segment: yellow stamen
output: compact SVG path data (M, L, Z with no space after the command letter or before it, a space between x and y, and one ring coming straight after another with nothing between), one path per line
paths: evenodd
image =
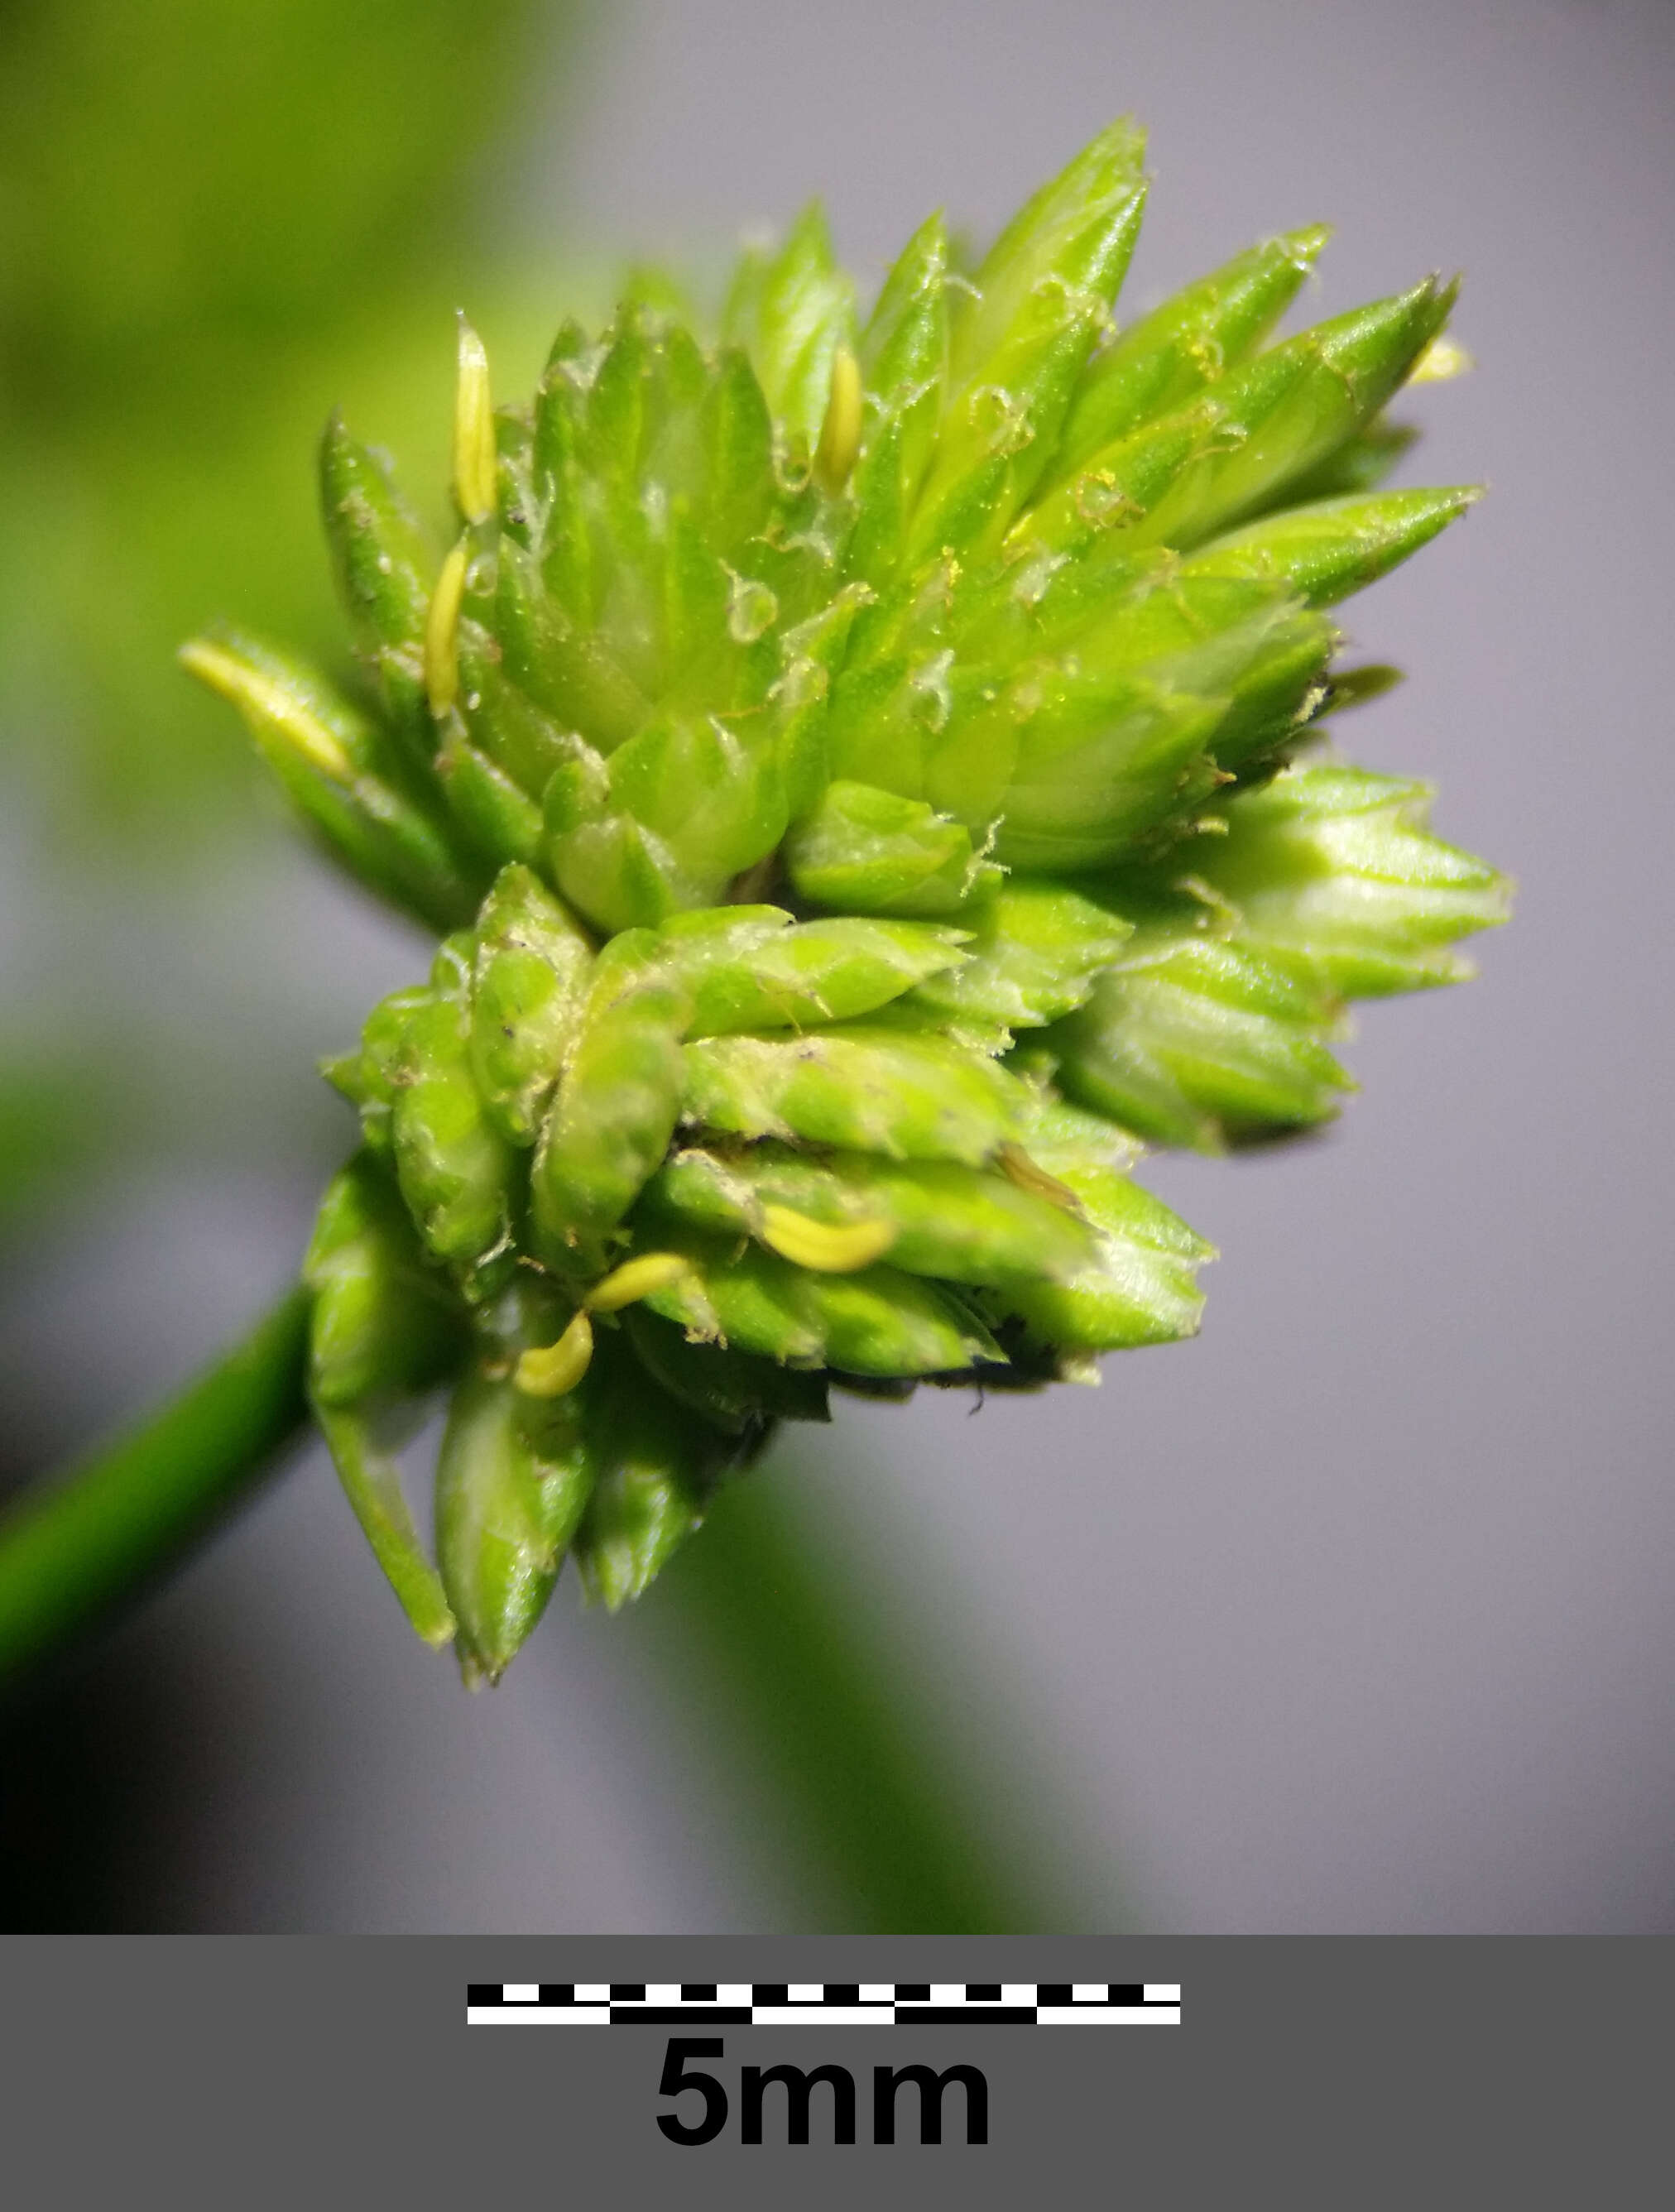
M560 1338L551 1346L524 1351L514 1370L514 1386L525 1395L542 1399L555 1399L570 1392L581 1382L588 1369L593 1352L593 1334L586 1310L578 1310Z
M342 743L307 704L280 680L256 668L234 653L206 640L193 640L179 651L180 663L213 690L240 708L259 742L300 754L314 769L343 783L353 781L355 767Z
M476 525L487 520L495 508L497 465L488 357L481 338L461 314L459 323L453 462L455 495L466 522Z
M458 624L468 563L468 547L464 538L451 550L444 561L432 596L426 623L423 659L425 687L432 713L440 719L452 707L458 692Z
M863 1268L878 1258L895 1242L895 1224L877 1219L836 1226L822 1224L785 1206L768 1203L762 1210L762 1238L774 1249L796 1264L822 1272L850 1273Z
M691 1271L691 1263L681 1255L670 1252L652 1252L636 1257L622 1264L596 1284L586 1297L588 1310L602 1313L614 1312L665 1287Z
M859 453L863 423L863 385L858 358L847 345L839 344L834 354L829 395L815 459L815 472L824 489L835 495L847 482Z
M1407 380L1410 384L1448 380L1471 371L1475 366L1473 357L1451 337L1441 335L1431 341L1420 356L1410 373Z
M1017 1143L1008 1142L1000 1146L997 1159L1004 1175L1019 1188L1046 1199L1056 1206L1070 1210L1077 1210L1080 1202L1073 1190L1043 1170Z

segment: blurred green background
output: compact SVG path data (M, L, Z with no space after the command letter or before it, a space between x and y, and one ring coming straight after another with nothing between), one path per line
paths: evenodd
M344 9L305 0L164 0L139 10L107 0L11 0L0 13L0 85L9 124L0 137L0 688L5 945L0 1024L0 1218L87 1195L86 1163L97 1153L117 1177L143 1158L226 1150L228 1115L249 1093L184 998L147 1005L144 978L173 962L218 903L240 925L226 887L271 869L280 816L246 752L174 665L174 647L207 621L234 610L332 659L342 652L319 536L311 455L325 411L342 401L413 450L421 483L438 482L450 384L448 317L468 290L513 352L534 356L551 309L537 267L513 292L485 242L495 151L509 126L507 91L571 34L571 13L513 0L400 0ZM270 1142L307 1151L325 1133L307 1084L258 1085ZM258 994L275 983L247 961Z
M26 734L11 764L66 834L107 831L127 861L176 866L215 830L246 821L254 781L214 708L179 681L167 646L230 604L327 653L339 650L306 457L327 409L341 401L412 455L416 483L440 483L450 376L446 317L466 297L513 356L533 356L553 313L551 269L524 269L515 293L490 244L495 152L519 122L508 98L568 28L568 15L517 0L397 0L346 8L305 0L162 0L139 10L108 0L14 0L0 21L0 70L9 123L0 150L0 346L4 351L4 703Z

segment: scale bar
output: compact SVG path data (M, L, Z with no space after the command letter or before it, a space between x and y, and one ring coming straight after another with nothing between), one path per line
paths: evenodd
M953 2027L1180 2025L1180 1984L698 1984L501 1983L468 1985L467 2025L675 2027L906 2026Z

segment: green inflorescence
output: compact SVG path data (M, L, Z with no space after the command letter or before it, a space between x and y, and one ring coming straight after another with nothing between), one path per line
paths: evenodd
M1453 940L1502 916L1503 881L1428 832L1425 789L1314 757L1320 717L1382 686L1388 672L1334 673L1332 605L1402 561L1472 503L1472 489L1379 489L1407 438L1382 413L1405 381L1441 366L1453 289L1435 280L1270 344L1326 235L1309 229L1265 242L1126 326L1113 313L1146 197L1140 133L1117 123L1026 204L975 268L962 270L938 216L914 234L863 323L816 210L738 268L714 339L635 298L598 335L565 325L531 407L493 409L482 346L462 325L453 475L460 534L446 553L428 541L379 456L333 422L321 453L325 515L364 675L354 695L241 635L195 641L185 662L239 706L294 802L338 861L442 937L429 980L385 1000L328 1078L360 1110L362 1146L327 1193L309 1253L314 1401L352 1504L419 1633L457 1646L469 1679L496 1678L537 1620L567 1554L588 1593L613 1608L643 1589L778 1419L826 1419L831 1384L904 1395L921 1379L1019 1386L1092 1377L1097 1354L1193 1333L1204 1243L1130 1177L1143 1141L1213 1149L1320 1122L1347 1085L1332 1048L1346 1000L1453 980ZM404 1503L393 1450L445 1390L432 1563Z

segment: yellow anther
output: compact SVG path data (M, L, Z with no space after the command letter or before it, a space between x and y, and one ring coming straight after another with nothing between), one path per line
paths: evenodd
M762 1210L762 1237L772 1249L796 1264L821 1272L841 1273L858 1271L878 1259L895 1242L896 1232L894 1224L877 1219L835 1226L822 1224L781 1205L768 1204Z
M858 358L847 345L839 344L834 354L829 395L815 458L815 472L823 488L830 493L839 493L847 483L859 453L863 423L863 385Z
M478 524L487 520L495 508L497 465L488 357L482 339L461 314L459 325L453 456L454 486L458 506L468 524Z
M337 781L349 783L355 775L354 764L341 742L307 703L277 678L253 666L235 653L207 640L194 640L179 649L179 662L209 688L238 707L264 748L288 750L303 757L310 765Z
M1431 341L1419 356L1409 374L1408 382L1413 384L1448 380L1468 372L1475 367L1475 361L1466 349L1447 335L1441 335Z
M1041 1197L1063 1208L1076 1211L1080 1202L1073 1190L1041 1168L1021 1146L1010 1141L1002 1145L998 1154L998 1164L1008 1179L1019 1188Z
M462 538L446 556L432 596L426 622L423 661L425 686L431 711L439 718L446 714L454 703L458 686L458 624L469 557L467 544Z
M691 1272L691 1263L681 1255L671 1252L652 1252L635 1257L617 1267L595 1285L586 1298L589 1310L604 1313L613 1312L650 1295Z
M525 1395L543 1399L555 1399L574 1389L585 1376L593 1353L593 1334L587 1312L579 1310L559 1339L550 1346L525 1351L519 1358L513 1376L515 1387Z

